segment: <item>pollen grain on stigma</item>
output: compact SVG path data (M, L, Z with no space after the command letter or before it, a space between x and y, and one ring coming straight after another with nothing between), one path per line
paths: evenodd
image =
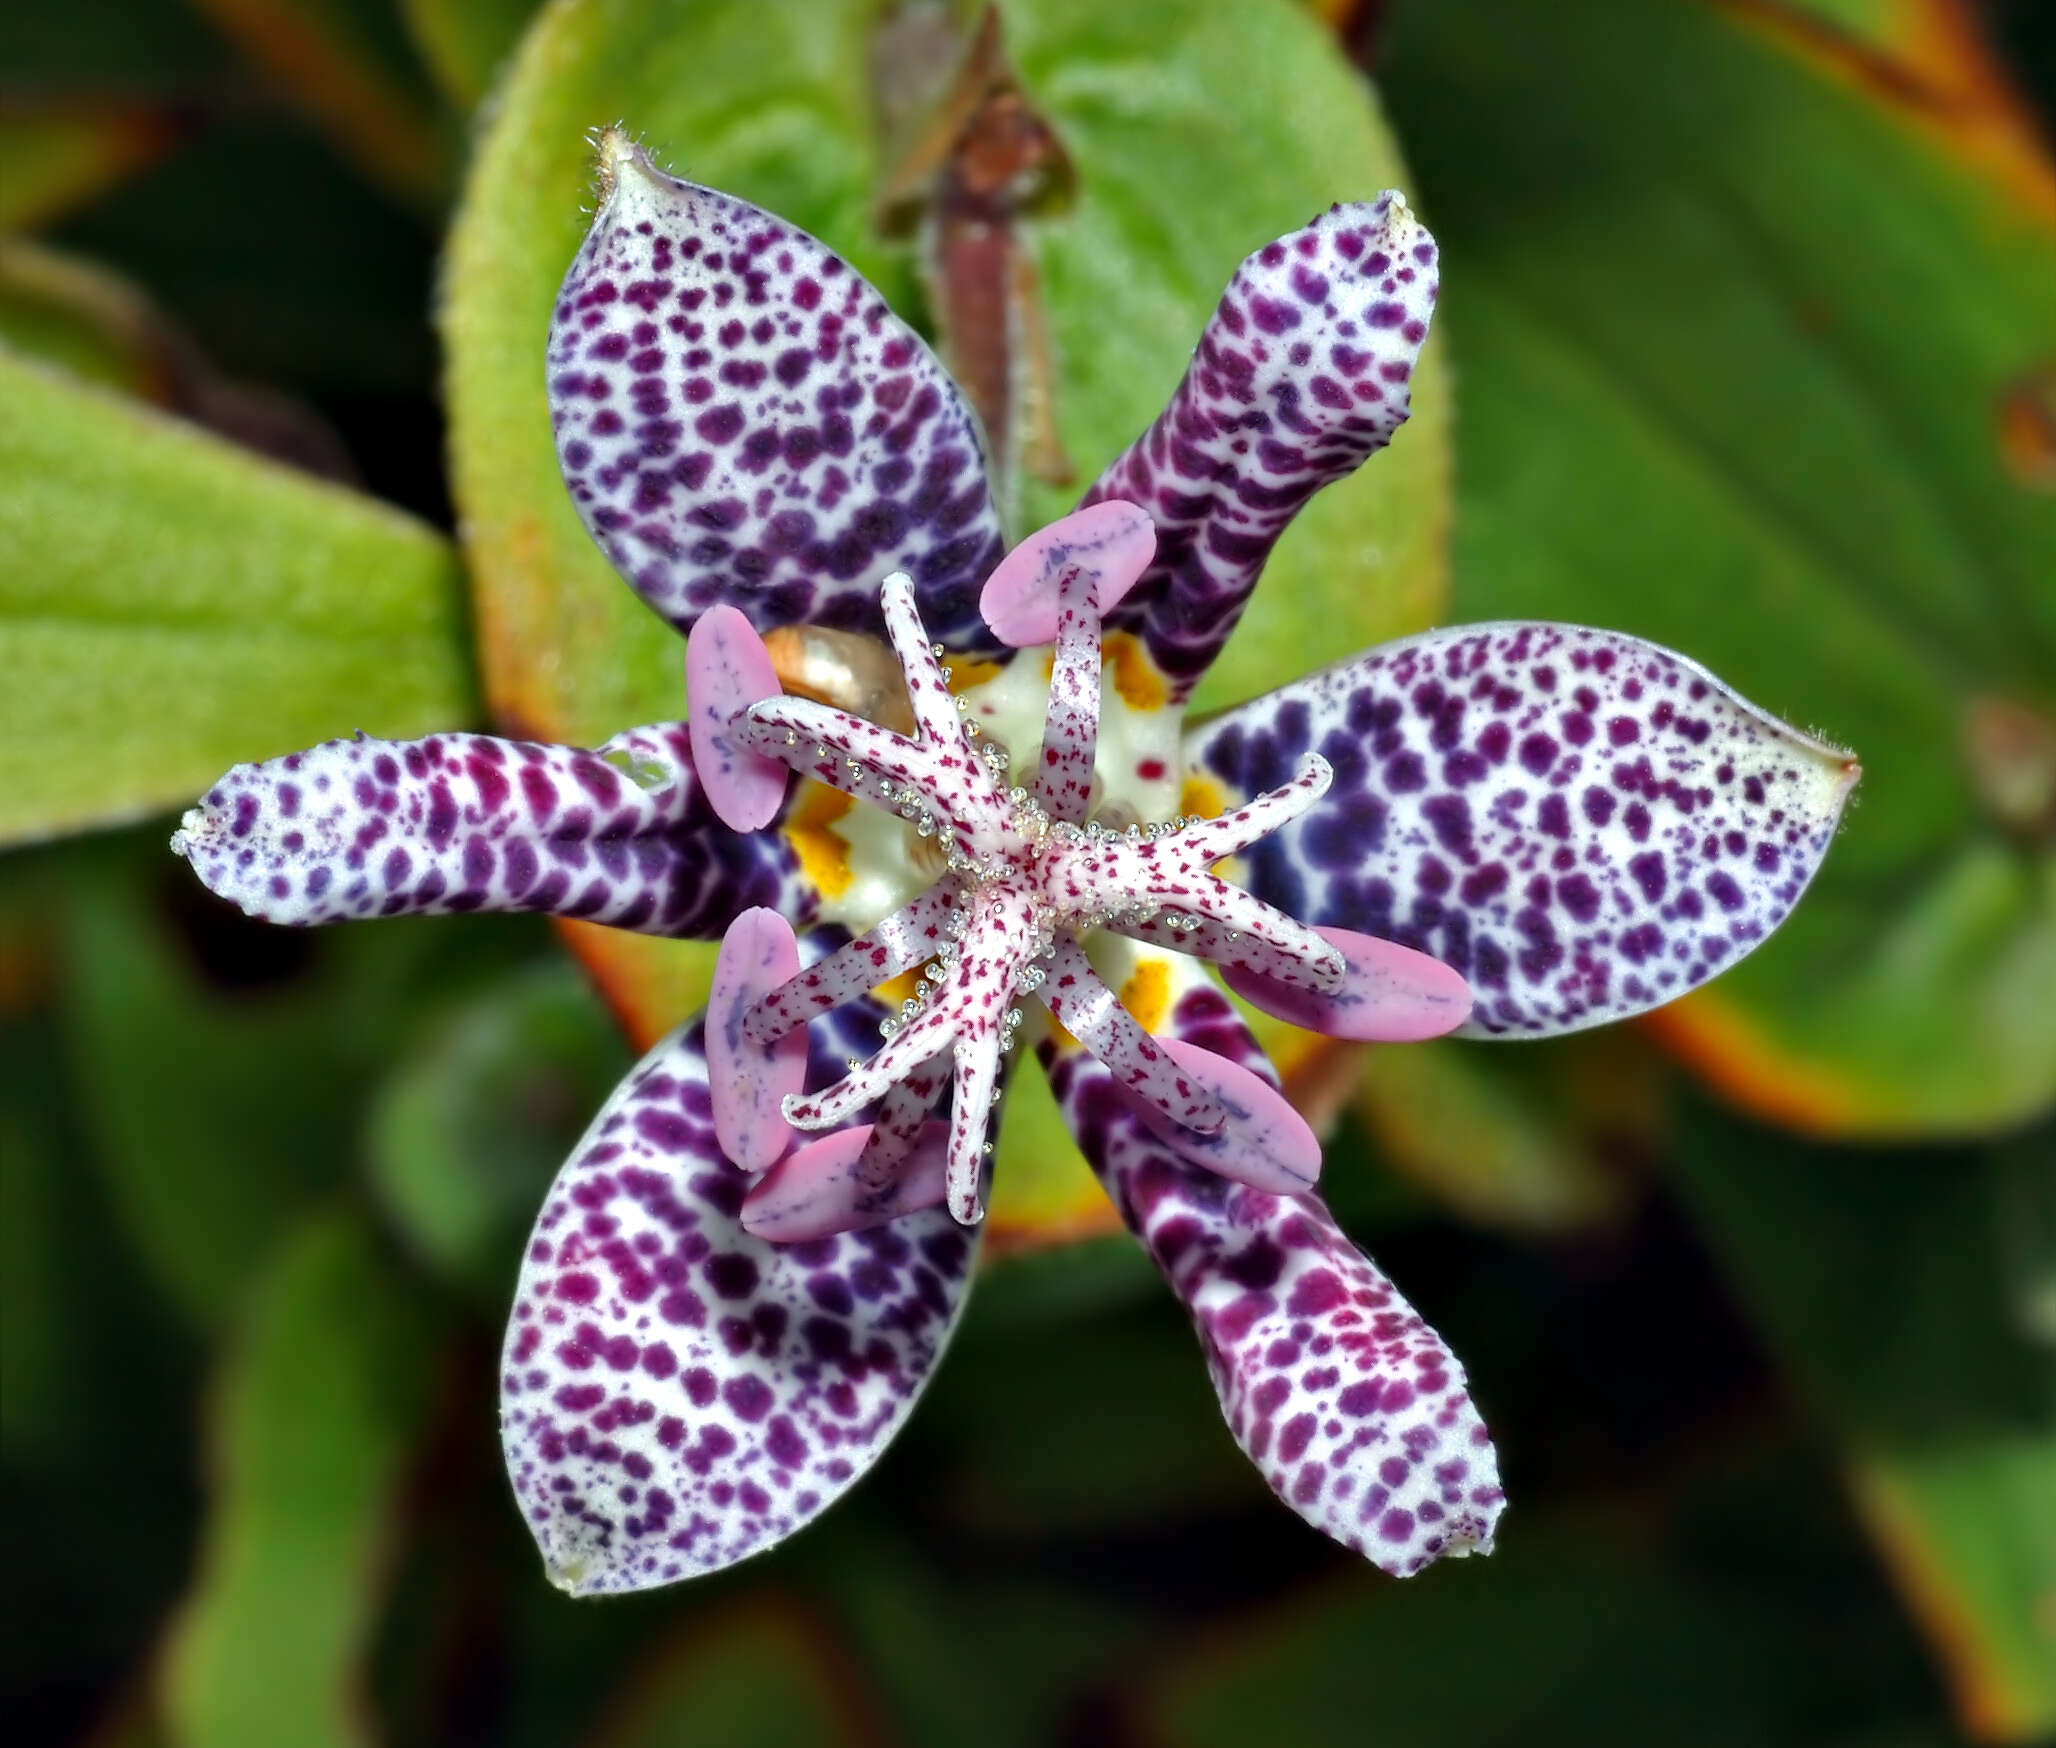
M1007 750L980 734L920 621L910 577L898 572L883 583L884 621L912 711L911 737L818 700L784 695L769 656L741 615L715 611L698 622L688 650L695 752L716 810L740 825L760 821L781 802L788 769L887 811L941 850L941 873L926 892L802 972L790 926L768 909L744 913L722 942L709 1029L716 1125L735 1164L763 1173L745 1218L763 1236L802 1238L868 1225L941 1200L966 1225L980 1220L1000 1071L1031 999L1111 1070L1128 1095L1195 1140L1214 1140L1200 1158L1273 1191L1309 1188L1319 1167L1316 1139L1281 1097L1242 1066L1198 1047L1166 1047L1129 1015L1088 961L1080 939L1097 928L1174 946L1318 999L1343 993L1351 964L1337 943L1216 876L1212 868L1301 816L1328 789L1328 763L1310 753L1289 782L1220 817L1114 825L1091 815L1100 714L1103 618L1146 568L1155 542L1146 513L1115 501L1067 518L1018 550L988 584L982 608L1008 640L1054 634L1047 709L1032 781L1016 783ZM793 1037L811 1019L918 965L923 973L875 1053L829 1086L802 1094L805 1054ZM875 1105L874 1123L790 1150L791 1130L838 1130ZM946 1082L953 1088L948 1123L930 1120Z

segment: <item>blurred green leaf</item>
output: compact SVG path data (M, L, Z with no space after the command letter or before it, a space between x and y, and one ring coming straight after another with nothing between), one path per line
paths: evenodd
M631 1064L619 1034L589 984L567 960L551 959L488 986L445 1019L394 1071L373 1102L367 1135L371 1184L402 1231L435 1271L462 1284L480 1305L502 1312L524 1240L550 1182L601 1104Z
M1077 1700L1131 1664L1158 1621L1105 1585L1009 1571L1003 1562L977 1558L941 1563L860 1513L837 1511L796 1546L792 1563L808 1596L833 1612L839 1628L889 1706L894 1731L890 1739L913 1748L1028 1748L1073 1739Z
M1395 1170L1439 1205L1466 1219L1519 1232L1562 1233L1602 1223L1622 1211L1627 1185L1601 1158L1589 1120L1571 1108L1565 1089L1582 1065L1589 1079L1594 1055L1617 1072L1621 1054L1608 1039L1583 1037L1512 1053L1451 1041L1363 1053L1353 1109L1374 1144L1374 1163Z
M90 383L142 399L163 400L163 365L149 344L147 305L131 287L103 270L18 237L0 236L0 342L28 357L57 366Z
M1823 1428L1846 1455L1859 1505L1914 1615L1923 1623L1951 1681L1965 1725L1988 1739L2037 1741L2056 1728L2056 1373L2043 1335L2024 1321L2001 1259L2006 1163L1991 1153L1883 1155L1833 1154L1708 1115L1687 1132L1674 1160L1685 1191ZM2032 1138L2044 1174L2056 1152L2056 1128Z
M289 92L364 171L387 188L418 205L434 208L447 192L453 160L450 136L436 109L433 92L390 0L191 0L228 37Z
M215 1494L197 1581L172 1634L160 1671L162 1701L174 1740L183 1748L240 1748L254 1743L361 1744L373 1738L357 1694L358 1670L383 1585L400 1483L422 1425L437 1359L434 1320L355 1215L334 1212L304 1223L276 1253L238 1328L214 1405L212 1441Z
M215 1325L233 1312L249 1279L293 1217L342 1178L354 1139L351 1107L365 1078L360 1049L343 1050L331 989L320 993L292 985L230 992L209 989L146 905L147 886L107 867L73 864L63 934L66 976L61 1020L70 1067L115 1220L165 1295L192 1324Z
M1368 1740L1389 1748L1501 1748L1575 1742L1588 1748L1845 1742L1826 1726L1843 1702L1829 1654L1841 1623L1807 1618L1766 1599L1757 1607L1656 1558L1596 1517L1521 1520L1509 1516L1494 1556L1440 1567L1403 1584L1354 1575L1207 1634L1202 1648L1184 1648L1135 1682L1128 1715L1135 1736L1168 1748L1298 1748L1301 1744Z
M2019 1120L2056 1096L2056 856L1981 804L1965 726L1991 699L2056 714L2056 501L2013 470L2001 440L2007 397L2056 354L2056 180L2027 153L2007 180L1989 167L1994 117L1963 111L1962 137L1887 80L1865 84L1759 24L1776 9L1669 1L1625 9L1599 0L1457 0L1397 8L1382 70L1444 247L1443 329L1464 374L1466 451L1457 548L1459 618L1553 617L1618 626L1689 652L1763 705L1854 745L1868 772L1857 805L1816 886L1774 943L1658 1023L1724 1092L1770 1115L1825 1131L1905 1135L1975 1131Z
M554 294L586 226L592 177L586 131L619 118L681 171L754 200L831 242L909 314L920 314L909 258L871 225L878 150L870 129L866 55L877 9L864 0L813 0L772 10L721 0L683 10L652 0L564 1L537 19L495 104L453 232L444 300L455 487L478 588L480 655L494 712L531 735L580 743L679 712L679 640L614 577L571 511L553 452L540 363ZM1183 0L1111 9L1081 0L1019 0L1005 9L1008 48L1079 172L1079 198L1067 215L1028 227L1058 367L1054 404L1065 447L1088 477L1152 419L1172 390L1227 279L1245 254L1339 198L1362 198L1403 178L1394 146L1365 91L1319 26L1283 0L1224 8ZM1232 699L1429 620L1442 598L1448 498L1447 390L1433 350L1416 386L1416 415L1387 456L1321 498L1290 534L1204 698ZM1002 1135L996 1227L1061 1234L1105 1224L1106 1211L1046 1099L1023 1086ZM701 997L712 950L663 941L598 942L579 930L572 937L641 1041L654 1040ZM1047 520L1067 507L1077 490L1037 489L1030 520Z
M200 890L154 834L60 847L62 894L51 932L64 972L58 1016L65 1057L114 1220L171 1304L196 1325L215 1325L234 1310L248 1281L288 1223L344 1179L361 1145L363 1102L381 1067L411 1050L425 1005L460 1001L538 938L526 919L431 919L309 934L250 924Z
M675 1632L630 1681L602 1724L584 1739L594 1748L866 1748L882 1739L876 1703L864 1686L860 1670L828 1635L827 1627L794 1597L772 1592L733 1602L717 1613L696 1618Z
M974 1305L950 1358L903 1439L915 1450L935 1453L923 1466L927 1497L951 1525L1010 1535L1078 1533L1164 1525L1216 1511L1269 1503L1261 1481L1228 1433L1190 1326L1163 1293L1151 1303L1072 1323L1060 1334L1002 1314L988 1333ZM1079 1357L1052 1364L1052 1340Z
M18 238L0 237L0 343L40 363L51 364L89 383L153 403L261 455L344 484L356 484L355 470L335 434L311 411L280 393L222 376L190 337L169 321L133 284L89 262Z
M429 225L367 185L333 149L289 112L264 109L220 117L164 159L63 222L49 241L128 277L229 372L302 394L317 393L329 400L429 396L437 367L429 314L436 237ZM376 433L383 446L404 435L389 417Z
M222 77L230 60L206 26L183 4L164 5L152 0L69 0L63 5L10 6L0 10L0 67L7 68L11 86L77 98L95 94L126 97L184 95Z
M988 1254L978 1281L971 1326L982 1334L1012 1334L1036 1329L1047 1330L1142 1301L1163 1290L1160 1276L1137 1242L1124 1230L1064 1245L1038 1248L996 1260Z
M35 1607L12 1610L0 1642L0 1691L14 1697L37 1686L98 1684L123 1671L177 1593L188 1567L195 1494L189 1426L195 1357L177 1320L166 1316L114 1229L74 1110L77 1094L47 1005L1 1001L0 1064L0 1490L8 1504L0 1529L0 1559L34 1595Z
M2056 1140L2047 1124L1993 1146L1990 1157L1994 1188L1994 1211L2003 1278L2009 1290L2017 1325L2030 1340L2056 1352L2056 1167L2050 1159Z
M465 110L473 109L484 99L515 48L525 27L539 8L541 0L400 0L403 16L416 47L452 103Z
M0 667L11 677L0 697L0 842L79 829L191 798L233 762L278 754L352 728L398 736L458 725L474 714L461 640L458 567L452 549L426 527L369 499L321 485L0 350Z
M10 105L0 109L0 228L15 229L42 224L93 197L163 153L173 134L165 116L143 107L28 106Z

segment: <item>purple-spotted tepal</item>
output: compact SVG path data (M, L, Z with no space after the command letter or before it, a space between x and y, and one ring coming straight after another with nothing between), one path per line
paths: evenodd
M669 937L722 938L708 1011L653 1049L599 1114L543 1205L518 1283L503 1364L503 1434L514 1487L555 1581L579 1593L630 1590L713 1570L771 1546L818 1514L879 1456L938 1363L972 1276L1004 1079L1031 1045L1088 1160L1192 1317L1232 1432L1281 1500L1394 1574L1490 1545L1502 1503L1493 1448L1452 1353L1336 1225L1315 1190L1319 1147L1204 960L1246 1001L1295 1025L1357 1040L1545 1036L1633 1014L1685 992L1761 942L1818 867L1856 774L1846 754L1776 722L1687 660L1624 635L1541 623L1459 627L1402 640L1188 727L1182 701L1230 634L1279 534L1308 497L1383 446L1402 422L1437 288L1436 248L1397 193L1329 211L1241 264L1164 414L1100 475L1077 513L1006 549L974 417L925 344L822 244L742 201L663 175L622 135L606 135L598 218L565 279L548 338L547 384L564 476L581 517L631 588L686 636L687 714L584 751L453 733L403 745L351 738L227 774L173 839L208 884L255 915L296 924L424 911L539 910Z

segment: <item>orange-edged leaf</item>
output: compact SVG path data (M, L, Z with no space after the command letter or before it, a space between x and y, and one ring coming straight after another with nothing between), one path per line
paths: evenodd
M24 229L50 222L155 160L171 145L176 134L169 115L149 105L80 103L38 105L0 104L0 228Z
M1979 1133L2033 1116L2056 1095L2056 769L2043 754L2056 729L2056 498L2019 463L2056 350L2056 220L2048 173L1956 59L1888 78L1882 49L1855 37L1830 54L1820 24L1779 6L1686 0L1626 8L1596 0L1455 0L1395 10L1380 67L1445 247L1440 329L1453 346L1467 392L1455 612L1460 618L1547 617L1610 625L1691 653L1757 701L1856 749L1866 780L1821 876L1778 937L1728 976L1652 1020L1656 1032L1725 1095L1774 1120L1820 1133L1902 1137Z
M1926 1632L1966 1728L1985 1740L2040 1742L2056 1725L2056 1374L2050 1337L2015 1286L2007 1255L2017 1241L2016 1164L1998 1149L1866 1155L1832 1152L1704 1114L1686 1132L1673 1160L1682 1187L1820 1429L1842 1454L1856 1503L1911 1614ZM2032 1149L2044 1205L2056 1128L2046 1124L2018 1145Z
M358 166L385 187L417 205L433 207L447 194L454 139L437 111L433 91L404 34L394 8L373 0L194 0L216 26L264 71L280 82Z

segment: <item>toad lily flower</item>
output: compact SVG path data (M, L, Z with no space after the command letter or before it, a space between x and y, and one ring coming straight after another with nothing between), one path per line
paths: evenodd
M825 246L751 205L666 176L616 134L602 140L605 198L554 310L547 378L563 474L583 520L631 588L686 636L687 720L627 730L594 752L452 733L402 745L356 737L228 773L173 839L211 888L282 924L478 908L547 911L662 936L722 939L708 1011L655 1047L601 1111L548 1194L522 1268L504 1354L504 1443L517 1495L557 1583L583 1593L630 1590L713 1570L773 1545L819 1513L878 1456L931 1374L966 1298L1005 1073L1031 1043L1087 1158L1194 1320L1230 1429L1280 1498L1395 1574L1490 1544L1502 1502L1493 1450L1454 1356L1338 1227L1315 1192L1319 1147L1204 960L1245 1000L1295 1025L1359 1040L1543 1036L1626 1016L1678 995L1754 947L1789 911L1823 855L1856 770L1845 754L1779 724L1684 658L1616 633L1537 623L1462 627L1403 639L1188 728L1182 700L1232 631L1278 534L1305 501L1391 439L1435 302L1436 248L1397 194L1334 209L1243 262L1162 417L1102 473L1077 513L1005 551L974 418L926 346Z

